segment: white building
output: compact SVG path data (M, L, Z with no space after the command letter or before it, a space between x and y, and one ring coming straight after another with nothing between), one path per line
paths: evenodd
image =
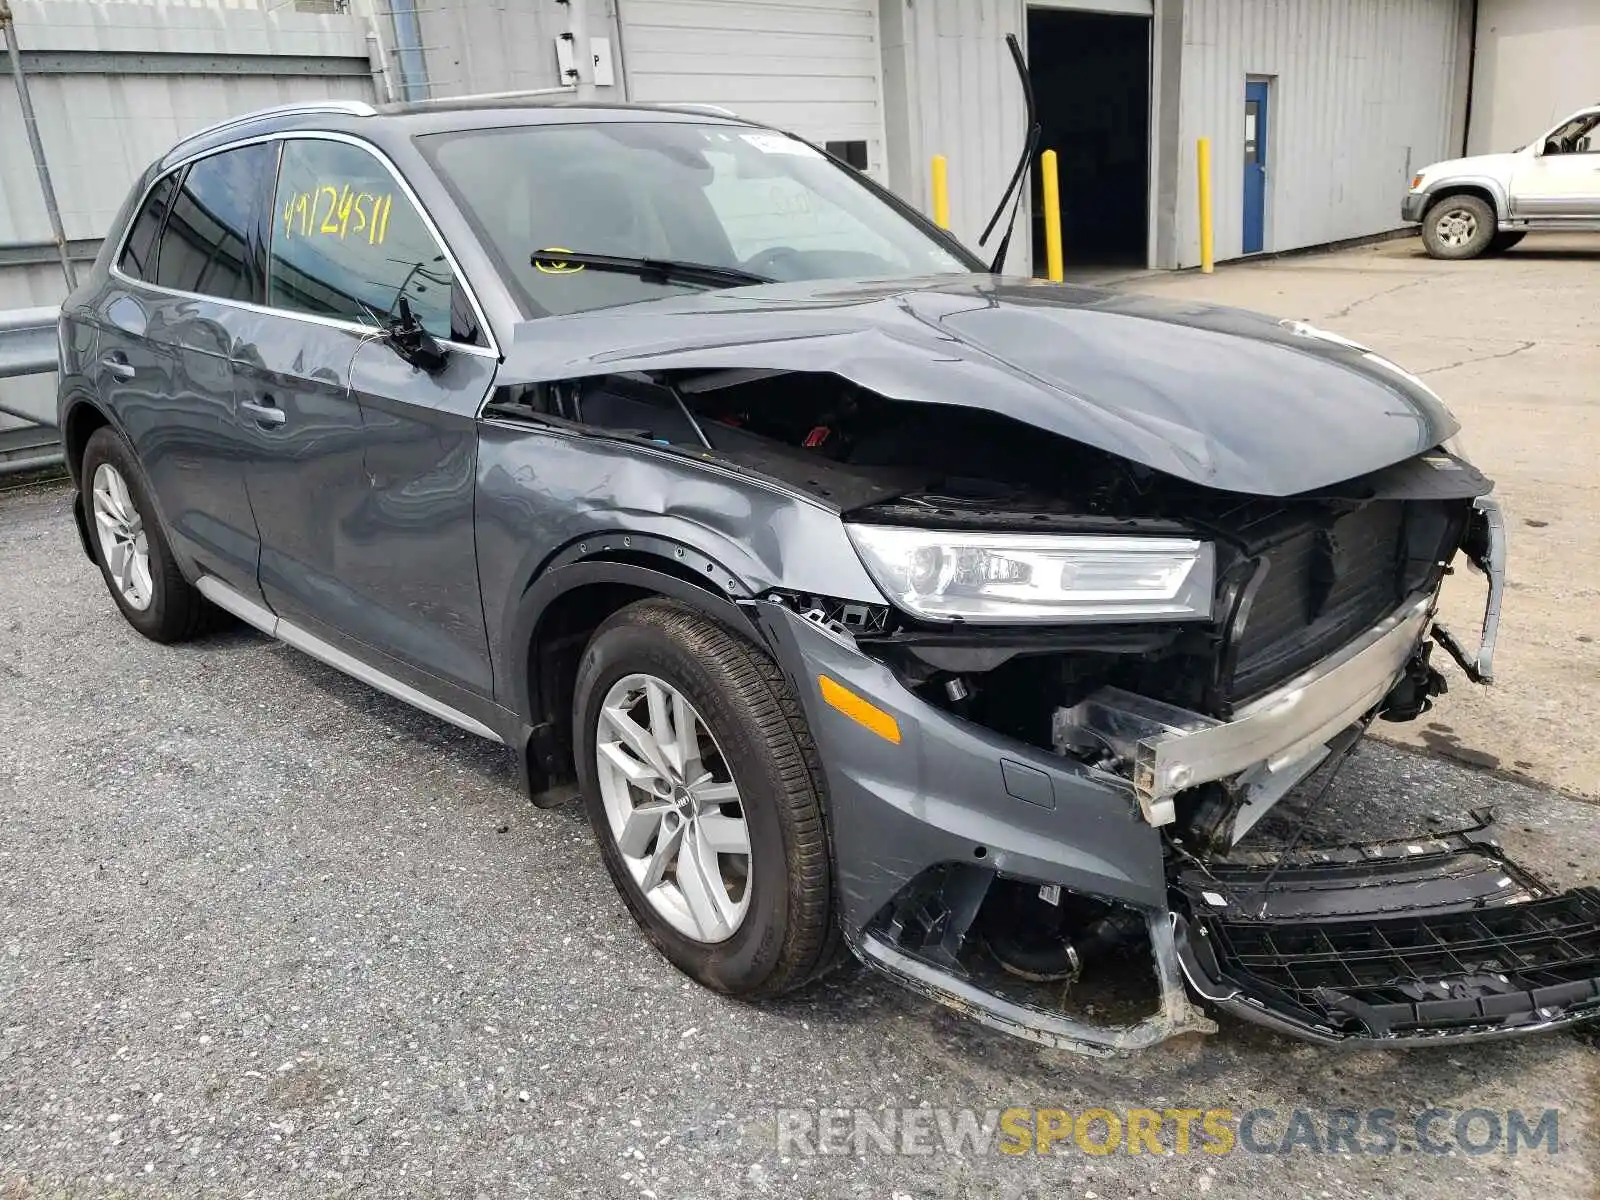
M1392 230L1413 168L1463 151L1475 11L1545 6L1600 10L1597 0L776 0L533 0L503 5L486 0L393 0L393 48L412 96L547 87L570 81L599 98L709 103L788 128L864 162L867 171L927 209L928 161L937 152L949 159L953 228L972 245L1016 161L1024 133L1022 94L1003 42L1009 32L1021 39L1032 72L1046 147L1060 155L1068 262L1186 267L1199 260L1195 140L1213 140L1217 257L1319 244ZM568 33L592 51L573 56L577 79L558 77L556 42ZM1010 268L1029 270L1032 219L1017 232Z

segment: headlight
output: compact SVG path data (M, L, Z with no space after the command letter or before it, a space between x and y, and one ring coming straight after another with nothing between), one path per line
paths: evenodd
M1126 621L1210 617L1216 572L1214 546L1197 540L1166 537L1062 535L1050 536L948 531L866 525L846 525L849 536L873 580L896 605L919 616L993 623L1021 620L1090 621Z

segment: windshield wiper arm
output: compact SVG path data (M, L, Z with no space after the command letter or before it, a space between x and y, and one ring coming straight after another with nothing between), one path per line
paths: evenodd
M562 267L577 268L636 275L645 281L698 283L713 287L730 287L772 283L772 279L736 268L664 259L616 256L555 249L534 251L530 259L532 265L559 274Z

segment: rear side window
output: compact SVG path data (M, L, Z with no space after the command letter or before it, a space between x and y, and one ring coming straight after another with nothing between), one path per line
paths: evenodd
M168 175L158 182L150 193L132 225L118 265L123 273L137 280L154 282L156 243L177 185L177 175Z
M260 302L260 272L255 257L259 245L258 222L263 203L270 197L276 145L263 143L216 154L194 162L187 171L161 236L155 280L159 286L230 300Z
M437 338L452 339L451 306L454 278L444 251L390 171L371 153L347 143L318 139L291 139L284 143L273 215L268 271L268 304L274 307L331 317L382 328L397 314L403 296L422 325Z

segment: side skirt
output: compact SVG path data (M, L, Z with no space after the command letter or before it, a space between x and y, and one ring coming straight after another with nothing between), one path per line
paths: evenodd
M247 598L213 576L202 576L194 585L206 599L262 632L295 648L343 673L422 711L495 743L503 743L502 737L487 725L334 646Z

